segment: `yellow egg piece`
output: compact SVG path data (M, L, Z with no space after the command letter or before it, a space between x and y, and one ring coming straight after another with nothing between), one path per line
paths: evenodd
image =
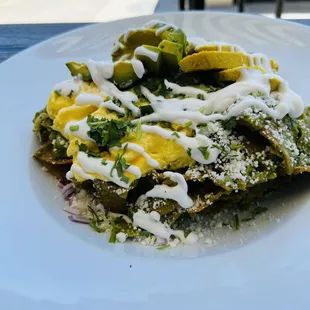
M79 106L73 105L72 106L65 108L61 109L57 115L54 121L53 129L60 132L67 138L69 137L65 134L64 129L67 123L74 120L77 121L82 119L86 117L97 109L97 107L92 105Z
M46 109L48 114L51 119L55 119L60 110L64 108L69 107L74 104L75 97L72 96L71 98L63 96L60 96L53 91L52 91L49 98Z

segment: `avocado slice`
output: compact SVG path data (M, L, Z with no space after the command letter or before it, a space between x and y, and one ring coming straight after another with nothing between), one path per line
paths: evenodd
M165 40L182 45L182 56L186 54L188 44L185 33L180 29L176 29L172 27L156 35L156 31L160 28L165 26L167 24L158 22L150 28L133 29L127 33L120 36L117 44L116 42L112 57L113 61L119 60L122 56L127 55L132 56L135 49L139 46L143 45L147 45L157 47L164 40Z
M127 88L133 85L133 84L139 80L139 79L134 70L133 67L132 63L128 61L121 61L115 63L114 68L113 82L121 89Z
M163 40L158 46L161 51L162 51L163 56L163 63L168 66L173 68L177 68L179 63L183 57L183 49L184 51L183 45L166 40Z
M167 36L165 39L174 43L177 43L182 45L183 47L183 56L187 54L187 50L188 42L185 33L180 29L178 29L172 32L168 32Z
M141 61L149 72L158 74L160 70L162 62L162 54L161 50L157 47L148 45L144 45L137 47L135 50L135 57Z
M83 81L88 82L92 81L92 78L89 71L87 67L84 63L71 62L67 62L66 65L70 72L72 76L76 76L80 74L81 74Z

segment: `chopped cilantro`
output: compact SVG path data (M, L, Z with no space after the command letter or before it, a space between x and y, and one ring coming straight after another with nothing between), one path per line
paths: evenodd
M157 250L164 250L170 248L170 245L168 244L167 244L157 247Z
M110 172L110 176L113 176L113 172L115 168L120 179L122 181L126 183L130 182L129 181L129 178L125 176L123 172L131 166L126 163L126 159L124 157L124 153L125 155L128 145L129 144L126 144L121 155L119 154L118 153L115 159L115 162Z
M264 97L265 95L263 92L259 91L255 92L253 94L253 92L248 95L250 95L254 97Z
M59 90L54 90L55 93L59 96L61 96L61 89L57 89Z
M79 151L83 152L87 152L88 148L86 144L83 143L79 144L77 140L76 143L79 147Z
M199 126L199 131L198 133L202 135L208 136L209 135L209 131L206 123L205 125Z
M74 131L80 130L79 129L79 125L71 125L69 128L69 130L73 132Z
M69 99L70 98L73 96L74 92L72 89L68 95Z
M87 152L88 157L92 157L99 158L102 156L100 152L94 152L88 151L90 152Z
M206 146L206 147L201 146L199 147L198 148L198 149L202 154L205 160L208 160L210 155L210 151L209 153L208 148L210 147Z
M185 126L186 128L191 126L192 125L192 121L189 121L185 123Z
M231 144L230 146L231 150L235 150L242 149L245 147L241 144Z
M112 228L109 240L109 243L116 243L117 240L116 236L120 231L120 230L115 224L114 220L112 218L111 223Z
M90 205L88 205L88 209L92 215L92 220L96 222L96 223L100 221L99 218L97 214Z
M211 148L215 148L219 150L224 154L227 156L228 154L224 147L219 145L215 143L215 144L212 145Z
M137 138L139 141L142 137L142 127L141 122L140 120L137 124L137 129L136 130L137 134Z
M177 93L174 97L176 98L183 99L187 96L186 95L182 93L178 94Z
M98 227L97 222L93 221L88 224L96 231L96 232L101 233L105 232L107 230L100 227Z
M174 132L173 132L172 136L177 136L175 137L180 138L180 136L176 131Z
M161 127L166 128L172 129L173 131L173 128L170 122L166 121L161 121L160 123Z
M203 114L205 109L203 108L205 107L201 107L199 110L199 112Z
M120 140L126 136L134 126L129 121L115 120L108 120L103 118L99 119L91 115L89 115L87 119L87 123L90 128L88 132L88 136L94 140L99 147L110 148L116 146L120 147L121 145Z
M192 149L190 148L187 149L187 153L191 158L191 155Z
M237 126L237 122L236 118L230 118L230 119L224 122L224 128L227 130L231 130L235 128Z
M148 105L140 106L139 108L141 113L141 117L142 116L148 115L153 113L154 111L151 105L149 104Z
M197 99L201 100L205 100L205 98L203 94L198 94L197 97Z
M102 159L101 164L105 166L107 165L107 161L104 159Z

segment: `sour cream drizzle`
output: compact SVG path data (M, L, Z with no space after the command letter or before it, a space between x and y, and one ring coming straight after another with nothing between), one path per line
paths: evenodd
M103 99L100 95L85 93L81 93L81 94L77 96L75 101L76 105L80 106L87 105L93 105L99 108L100 107L106 108L117 112L123 114L126 112L123 108L119 107L111 100L103 101Z
M55 91L59 91L62 96L64 96L68 97L73 91L73 95L74 95L78 94L80 90L81 82L78 78L74 78L72 79L57 83L54 87L53 90Z
M186 209L190 208L193 204L193 200L189 197L187 193L188 191L188 187L186 182L184 178L180 173L176 173L167 171L168 172L164 172L164 177L169 178L173 181L177 183L177 185L173 187L170 187L164 184L160 185L156 185L152 190L148 191L145 195L147 197L156 197L166 199L171 199L179 203L179 204L182 208Z
M140 46L135 49L134 54L135 56L139 55L147 57L153 61L153 62L157 62L159 55L159 54L154 51L152 51L142 46Z
M91 75L92 79L97 86L105 95L119 99L123 105L125 107L132 111L133 116L140 116L140 109L133 104L138 101L138 97L134 93L127 91L121 91L111 82L106 79L113 77L113 72L112 75L105 74L105 71L99 63L99 67L97 62L89 60L86 64Z
M201 100L193 98L178 99L176 98L166 99L161 96L156 96L151 93L145 87L141 87L143 95L147 97L155 113L143 117L133 122L142 121L167 121L175 123L184 124L190 120L197 124L211 121L224 120L240 115L243 110L248 107L256 107L260 108L266 113L272 117L277 119L281 119L287 114L294 118L298 117L303 113L304 107L302 99L288 87L288 83L279 76L272 74L263 74L258 70L243 70L240 79L236 82L218 91L209 94L205 93L205 100ZM277 91L272 93L278 100L277 106L273 108L268 107L264 101L260 98L255 98L248 94L260 91L270 97L270 78L275 78L279 80L280 84ZM176 84L168 83L169 87L175 93L181 93L191 97L198 90L193 87L182 87Z
M102 158L97 158L89 157L85 152L79 152L77 156L77 160L83 171L89 174L91 173L99 175L104 178L122 187L127 188L130 186L130 183L126 183L120 179L115 168L111 173L111 171L115 163L114 161L107 160L105 165L102 164ZM126 171L136 176L137 179L141 177L141 171L137 166L131 165L124 171ZM82 177L86 179L89 179L86 174L86 177ZM80 176L79 172L78 173Z
M198 237L195 233L191 233L185 238L183 230L175 230L171 229L169 225L165 223L160 222L160 214L155 211L148 213L142 210L138 210L133 216L133 222L134 226L143 228L147 231L151 232L153 234L158 238L168 240L173 235L179 238L183 244L193 244L198 241Z
M178 27L172 24L166 24L162 21L158 20L151 20L151 21L145 24L141 29L150 29L154 28L157 24L163 24L163 26L156 29L155 34L156 36L160 36L164 31L171 29L177 29ZM129 36L130 38L131 33L137 31L137 29L133 28L129 28L125 33L123 39L126 44L128 41ZM117 49L116 50L117 52Z
M82 140L93 141L94 143L94 140L90 138L87 134L87 133L90 129L90 128L87 123L87 118L84 118L84 119L77 121L69 121L66 125L64 129L64 132L66 136L72 135L79 138L84 139ZM73 128L76 130L71 130ZM75 129L78 128L77 130Z
M133 69L137 77L141 79L143 76L145 72L144 66L142 62L139 60L134 58L134 59L128 61L129 63L130 61L133 67Z
M197 132L196 137L187 137L184 133L178 132L177 135L173 135L173 131L165 129L159 126L142 125L141 128L142 131L148 133L153 133L159 135L165 139L174 140L175 142L183 147L185 151L191 151L191 157L198 162L204 164L209 164L215 161L219 153L219 150L215 148L210 148L209 157L206 159L198 148L201 146L212 146L213 141L207 137L198 133Z
M95 177L89 174L85 173L85 172L81 167L76 164L72 164L70 171L67 172L66 177L69 180L71 180L74 176L75 173L79 175L80 177L85 179L94 180L95 178Z
M143 156L146 160L149 166L159 168L160 166L158 162L159 161L154 160L147 152L146 153L143 147L137 144L128 142L129 143L123 143L121 147L123 149L127 144L127 149L130 150L131 150ZM112 148L115 149L119 149L116 147Z

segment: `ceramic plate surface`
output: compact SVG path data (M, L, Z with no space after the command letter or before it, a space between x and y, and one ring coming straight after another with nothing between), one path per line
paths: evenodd
M208 40L225 41L240 45L250 52L261 52L276 60L280 65L280 74L289 81L291 88L302 96L306 103L310 103L310 28L295 24L256 16L218 13L201 13L179 14L170 13L151 17L141 17L85 27L44 42L13 57L0 65L1 145L0 161L1 181L0 242L0 308L8 310L39 310L154 309L251 309L310 309L310 177L302 176L283 191L268 198L265 203L272 208L270 216L261 218L256 225L237 232L223 233L216 245L198 245L162 251L136 244L109 244L106 237L93 231L89 227L71 223L62 209L64 203L59 197L55 183L31 157L36 143L32 131L32 116L45 105L50 91L56 82L66 79L69 75L64 63L71 60L82 61L91 58L98 60L109 60L113 41L129 27L139 27L152 18L160 19L177 25L185 30L189 36L201 36Z

